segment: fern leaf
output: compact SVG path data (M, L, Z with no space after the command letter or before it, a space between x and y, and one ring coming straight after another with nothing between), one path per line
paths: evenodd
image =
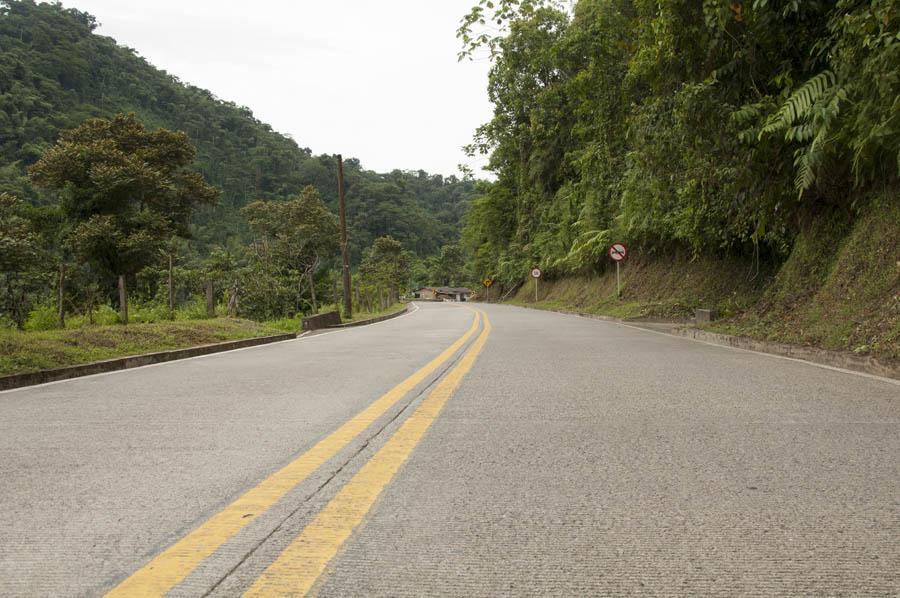
M830 71L825 71L813 77L788 97L776 113L769 118L763 127L760 136L787 129L793 125L799 120L808 118L815 104L835 83L835 75Z

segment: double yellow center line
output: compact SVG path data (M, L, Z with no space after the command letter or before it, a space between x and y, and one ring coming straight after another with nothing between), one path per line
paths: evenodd
M150 561L106 595L112 597L162 596L182 581L207 558L242 529L274 505L290 491L340 451L401 399L450 359L478 330L482 313L477 311L469 330L438 356L282 469L274 473ZM250 589L248 595L305 594L418 443L481 352L491 328L486 314L481 334L459 361L387 442L339 492L290 546L279 556Z

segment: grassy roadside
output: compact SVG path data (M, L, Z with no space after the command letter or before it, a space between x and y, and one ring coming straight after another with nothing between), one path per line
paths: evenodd
M383 316L395 314L406 310L408 304L398 302L386 308L386 309L373 312L354 312L352 319L342 319L342 323L349 323L367 320Z
M398 302L390 306L384 310L379 310L374 312L354 311L353 317L349 320L342 317L342 323L357 322L400 312L406 310L406 304ZM296 332L301 329L302 321L302 315L294 318L287 318L265 322L265 325L282 332ZM324 313L335 310L334 305L325 305L319 312Z
M138 354L184 348L206 344L285 333L299 332L302 318L288 318L260 323L249 320L223 317L203 320L186 320L133 324L122 326L117 324L39 331L22 331L0 328L0 375L31 372ZM400 312L406 309L406 303L397 303L384 310L373 312L356 312L352 320L344 320L355 322Z
M208 320L178 321L143 324L94 326L72 329L24 332L6 329L0 330L0 375L30 372L138 354L184 348L200 345L276 334L287 331L292 333L298 329L287 330L270 324L230 318L217 318Z

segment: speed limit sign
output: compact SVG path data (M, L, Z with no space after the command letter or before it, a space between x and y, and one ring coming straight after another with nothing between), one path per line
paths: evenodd
M534 268L531 272L532 277L536 279L541 277L542 274L540 269L538 268Z

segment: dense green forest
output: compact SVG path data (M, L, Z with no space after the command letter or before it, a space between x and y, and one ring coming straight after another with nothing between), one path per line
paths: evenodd
M462 32L472 53L485 46L496 54L488 91L496 108L493 120L479 129L473 150L490 152L490 166L499 179L476 203L466 232L480 269L519 276L533 261L561 274L594 267L614 234L651 249L679 245L694 252L758 252L765 257L785 257L805 217L860 210L867 191L881 189L896 182L900 152L900 10L895 0L786 1L580 0L572 16L546 3L499 2L495 12L508 21L509 35L498 39L477 36L478 21L491 10L479 5Z
M896 343L900 332L898 173L900 166L900 1L891 0L579 0L569 12L560 3L507 0L481 0L464 19L458 33L463 46L460 58L489 56L492 61L488 94L495 107L493 119L478 130L470 151L487 154L497 182L483 187L467 218L463 235L475 275L491 274L507 287L518 284L532 265L540 265L551 279L602 275L611 265L605 251L612 241L628 242L635 262L666 261L668 271L697 261L724 260L743 266L721 270L721 278L762 281L760 310L780 314L795 311L825 283L833 285L831 313L852 296L869 311L848 316L856 324L878 318L881 323L855 340L858 345ZM879 243L857 256L861 279L836 257L849 237L871 238L878 231ZM819 309L808 318L828 317L829 308ZM856 227L880 225L865 235Z
M5 274L4 309L20 324L31 307L54 298L57 266L75 256L65 211L58 213L70 193L64 180L59 186L39 185L29 171L66 132L92 119L131 113L149 131L162 129L185 133L192 157L190 168L218 190L218 201L201 202L192 209L188 229L173 236L167 250L126 275L137 300L152 302L162 296L161 279L169 255L176 254L176 276L180 278L179 303L202 289L202 278L216 277L217 295L243 279L247 314L265 318L312 308L312 293L296 290L292 268L269 267L270 280L246 272L268 239L258 226L254 229L242 209L253 202L296 198L309 186L329 209L337 211L336 156L317 155L253 117L251 110L220 99L208 91L187 84L149 64L134 51L94 32L97 23L90 14L53 4L26 0L0 2L0 193L5 193L3 221L9 226L36 236L37 251L20 253L19 265L32 261L43 268ZM395 171L382 174L366 170L356 158L344 161L351 262L359 266L375 240L387 236L401 243L409 264L405 284L430 282L440 275L441 253L454 252L461 220L476 186L471 178L444 177L420 171ZM75 312L88 309L87 288L96 282L102 290L99 299L114 300L112 274L95 269L92 273L74 272L66 301ZM321 294L331 290L330 277L338 253L333 246L317 260L315 275ZM248 287L263 280L259 293L279 298L251 308Z

